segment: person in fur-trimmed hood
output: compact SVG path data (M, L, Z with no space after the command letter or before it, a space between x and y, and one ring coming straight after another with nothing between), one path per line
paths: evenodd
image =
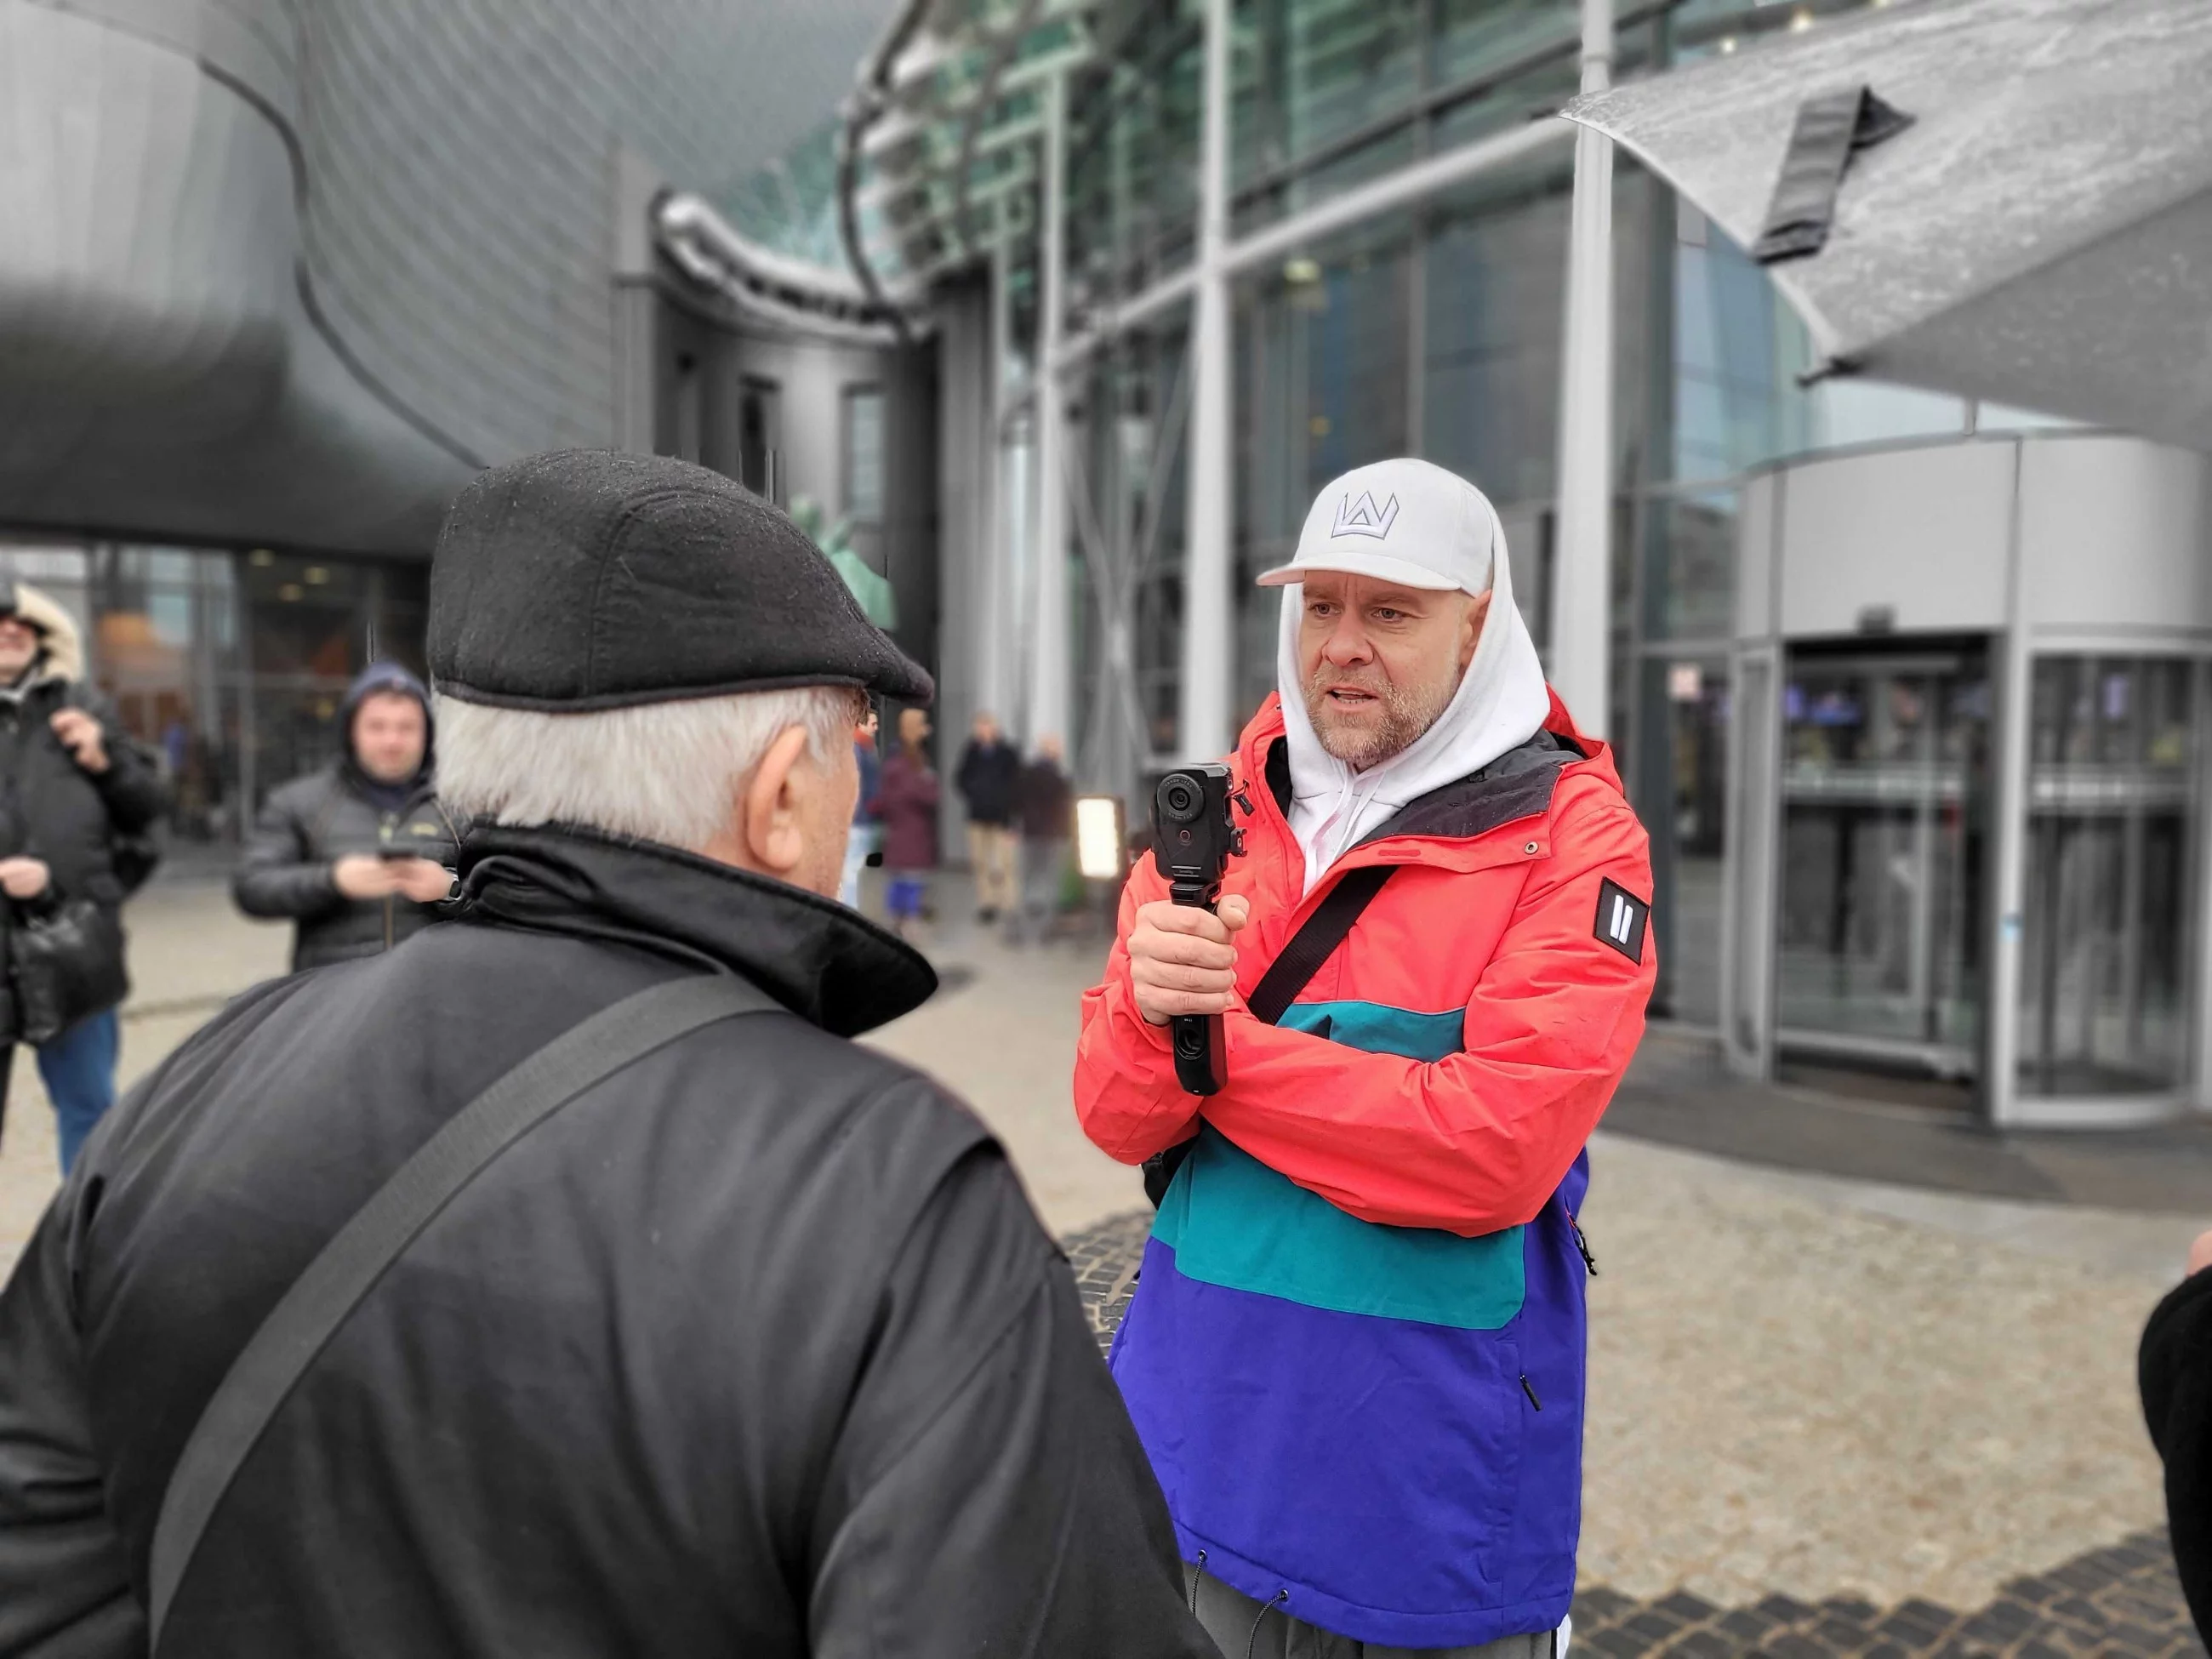
M82 647L74 621L50 596L21 583L0 586L0 963L6 988L0 995L0 1116L4 1116L7 1048L20 1041L35 1045L40 1073L57 1115L60 1158L64 1173L113 1099L118 1045L117 1007L129 991L120 912L131 872L118 872L115 841L148 830L166 805L166 787L150 754L123 733L108 703L82 681Z

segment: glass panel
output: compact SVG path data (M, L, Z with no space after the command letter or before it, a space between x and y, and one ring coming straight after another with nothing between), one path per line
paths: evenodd
M1775 666L1770 659L1752 656L1742 660L1734 711L1737 718L1737 773L1733 790L1737 891L1730 958L1734 965L1731 1008L1728 1008L1724 1042L1739 1066L1763 1066L1769 1057L1768 996L1771 981L1770 945L1773 936L1773 848L1768 824L1774 801L1772 744L1775 717Z
M1644 638L1725 640L1733 633L1737 536L1736 497L1730 492L1673 499L1654 498L1644 502L1642 526L1644 556L1643 604Z
M1567 198L1552 189L1549 174L1527 181L1520 193L1468 208L1431 228L1425 251L1424 450L1431 459L1474 482L1500 503L1547 500L1552 493L1558 438L1558 388L1563 320L1561 287L1567 228Z
M1564 37L1571 46L1576 42L1579 13L1576 0L1436 0L1436 33L1431 47L1433 79L1445 84L1474 76Z
M1188 313L1179 311L1152 327L1130 331L1092 356L1078 436L1082 444L1079 482L1088 501L1079 506L1103 548L1110 580L1125 605L1127 669L1111 665L1104 630L1114 623L1090 559L1082 562L1081 592L1096 626L1081 641L1085 661L1099 665L1095 677L1077 679L1100 687L1100 696L1082 713L1083 755L1097 775L1133 785L1136 770L1157 752L1173 749L1180 671L1179 585L1184 542L1189 388L1183 381L1188 349Z
M862 524L877 524L882 518L884 484L884 393L877 387L849 387L844 394L843 453L845 471L845 514Z
M1409 253L1401 228L1318 258L1294 258L1261 287L1239 295L1240 348L1252 360L1249 373L1251 397L1238 428L1249 464L1240 470L1244 488L1243 526L1250 544L1272 555L1295 538L1314 496L1327 480L1352 467L1404 452L1407 443Z
M1975 411L1976 429L1980 432L2033 431L2075 428L2084 424L2066 417L1995 403L1983 402L1977 404Z
M1319 149L1408 106L1419 88L1423 0L1299 0L1298 3L1244 7L1252 77L1249 99L1239 110L1232 142L1233 181L1237 185L1297 161Z
M2191 728L2198 671L2185 659L2128 657L2039 659L2034 668L2019 1075L2023 1091L2045 1097L2155 1091L2180 1085L2188 1060L2187 967L2195 924L2191 880L2198 763Z
M1984 652L1978 647L1942 653L1903 648L1896 654L1843 656L1794 653L1783 701L1785 726L1778 986L1779 1028L1869 1040L1869 1052L1904 1048L1957 1073L1971 1070L1978 1039L1990 695Z
M764 495L769 489L769 454L780 447L780 388L776 382L748 376L742 381L739 394L738 445L738 483Z
M1188 0L1152 0L1127 21L1121 57L1079 76L1072 87L1067 160L1068 208L1066 228L1071 285L1079 300L1084 292L1133 291L1188 263L1194 249L1203 66L1201 19Z
M1909 387L1847 379L1824 380L1813 389L1811 423L1814 445L1825 447L1961 434L1966 429L1966 404L1964 399Z
M1660 976L1652 1003L1653 1014L1712 1027L1720 1024L1719 977L1725 807L1726 751L1729 709L1728 669L1724 659L1649 658L1642 664L1644 722L1635 768L1636 805L1650 832L1654 885L1651 905L1660 946Z
M1674 211L1674 324L1675 369L1672 476L1685 480L1729 477L1754 465L1808 447L1810 404L1793 377L1810 362L1806 332L1765 273L1692 207L1677 200Z

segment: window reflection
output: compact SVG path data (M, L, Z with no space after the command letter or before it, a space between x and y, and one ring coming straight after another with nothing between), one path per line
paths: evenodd
M2025 1091L2043 1096L2103 1095L2161 1091L2181 1084L2187 1060L2186 987L2193 930L2188 872L2194 842L2197 764L2191 734L2201 670L2178 658L2045 657L2034 667L2027 878L2025 889L2020 1079Z
M114 702L122 726L157 755L173 787L168 828L173 863L190 868L198 848L214 863L224 863L264 795L291 777L334 758L341 740L335 719L349 682L374 656L390 657L422 673L428 567L283 553L109 544L52 545L0 544L0 580L30 581L52 595L78 623L92 682Z

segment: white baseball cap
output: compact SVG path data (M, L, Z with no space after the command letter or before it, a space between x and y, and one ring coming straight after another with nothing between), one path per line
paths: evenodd
M1498 518L1489 500L1469 483L1431 462L1401 457L1372 464L1344 473L1321 490L1306 519L1292 562L1260 574L1258 586L1276 586L1301 583L1310 572L1337 572L1371 578L1404 587L1482 594L1491 586L1494 552L1499 542Z

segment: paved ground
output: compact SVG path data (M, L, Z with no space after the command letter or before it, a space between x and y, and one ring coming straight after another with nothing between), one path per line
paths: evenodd
M2203 1211L2212 1194L2212 1115L2139 1130L1996 1134L1972 1115L1965 1089L1843 1076L1808 1066L1792 1068L1802 1081L1776 1085L1750 1085L1727 1073L1711 1042L1656 1030L1646 1041L1607 1115L1609 1125L1637 1137L1771 1165L1995 1197L2185 1213Z
M1754 1650L1798 1659L1817 1653L2191 1653L2161 1537L2158 1477L2132 1395L2135 1337L2205 1217L1984 1197L1767 1167L1607 1133L1594 1145L1595 1186L1584 1214L1596 1255L1579 1640L1613 1659L1667 1650L1700 1659ZM1135 1176L1088 1148L1073 1125L1067 1088L1076 998L1103 951L1096 939L1016 953L965 925L948 890L945 923L922 939L949 980L930 1006L871 1039L957 1086L1005 1139L1048 1225L1068 1237L1103 1325L1124 1294L1146 1220ZM125 1070L141 1070L219 998L282 964L282 935L237 923L214 892L157 889L133 913L140 998L125 1026ZM15 1124L0 1154L0 1264L28 1227L51 1185L51 1119L20 1074ZM2086 1140L2067 1155L2095 1161Z

